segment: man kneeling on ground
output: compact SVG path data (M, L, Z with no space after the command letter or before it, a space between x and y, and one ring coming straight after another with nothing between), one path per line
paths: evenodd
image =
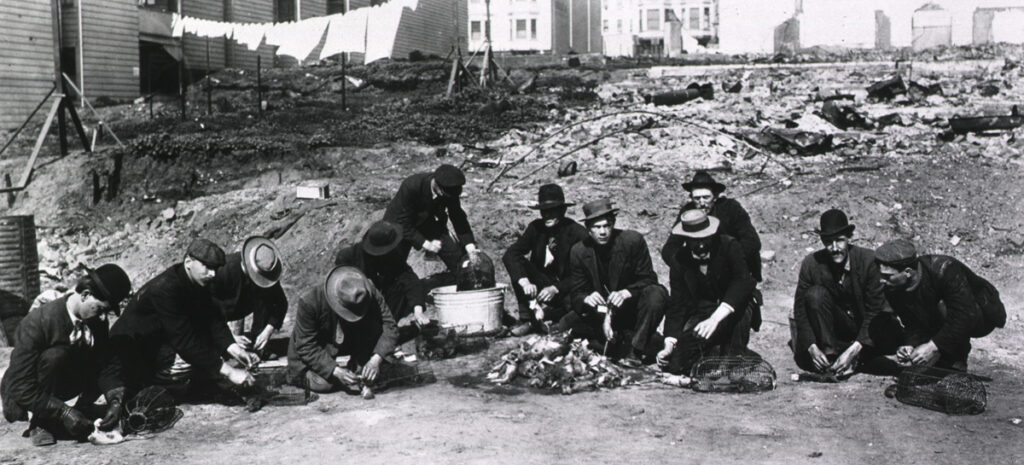
M385 360L395 349L398 333L395 321L383 296L366 276L354 267L341 266L331 271L323 284L313 287L300 298L288 352L288 375L289 383L323 393L343 390L353 393L361 392L365 399L374 396L370 385L378 378ZM350 355L349 361L344 367L335 361L338 355Z

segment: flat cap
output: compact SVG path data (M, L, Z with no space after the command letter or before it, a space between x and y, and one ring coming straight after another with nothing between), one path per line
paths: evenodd
M465 176L459 168L449 164L441 164L434 172L434 178L439 186L443 188L454 188L461 187L465 184L466 180Z
M194 259L199 261L209 268L217 268L225 265L225 253L221 247L209 240L202 238L197 238L192 241L188 247L186 254Z
M875 258L878 263L900 269L915 265L917 256L915 247L913 243L905 239L897 239L886 242L875 250Z

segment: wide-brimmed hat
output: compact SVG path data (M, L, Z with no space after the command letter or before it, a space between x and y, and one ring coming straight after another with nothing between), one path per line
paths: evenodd
M718 230L720 222L716 217L707 215L703 210L697 209L684 211L680 216L680 220L670 233L691 238L705 238L714 235Z
M843 211L833 208L823 213L820 218L820 227L814 231L822 237L833 237L841 235L849 235L853 233L855 229L855 225L849 223L847 216Z
M348 266L339 266L332 270L325 281L325 293L327 301L332 310L345 320L349 322L355 322L361 320L367 312L371 296L371 288L372 284L366 276L356 268Z
M268 288L279 282L283 271L283 265L276 247L270 240L260 236L253 236L245 240L242 249L242 266L248 277L259 287Z
M551 183L540 186L538 193L538 203L528 208L539 210L543 210L565 206L566 207L575 205L575 203L565 202L565 198L563 190L559 185Z
M700 188L709 188L715 196L721 193L726 189L725 185L715 181L709 173L703 170L700 170L695 173L691 181L684 183L683 184L684 189L691 192L695 189Z
M119 303L131 293L131 282L126 272L119 266L115 264L106 264L94 269L86 268L86 273L92 280L95 285L97 292L96 298L107 303L112 311L120 317L120 312Z
M373 223L363 236L361 242L361 246L364 252L373 256L383 256L396 249L403 239L403 232L401 226L384 220Z
M583 205L584 221L588 221L617 213L620 209L612 207L612 201L609 199L600 199L591 201Z

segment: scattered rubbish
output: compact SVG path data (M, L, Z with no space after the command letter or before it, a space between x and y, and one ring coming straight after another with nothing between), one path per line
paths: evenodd
M917 102L923 100L927 97L933 95L943 95L943 91L941 85L937 83L927 84L928 85L915 81L910 81L907 85L907 94L910 100Z
M956 246L961 242L961 238L957 235L953 235L950 240L950 244L954 246Z
M829 134L823 134L797 130L785 129L767 128L764 132L784 143L787 149L785 151L798 155L814 155L824 153L832 149L833 145L833 136Z
M296 197L303 199L326 199L330 197L329 186L326 182L307 182L296 187Z
M656 106L660 106L677 105L699 98L706 100L714 100L714 90L712 84L708 83L704 84L693 83L684 90L653 94L645 96L645 103L652 103Z
M990 83L980 83L975 88L979 95L986 97L991 97L999 94L1000 90L998 86L994 84Z
M868 87L868 98L878 100L890 100L898 95L906 93L907 86L901 75L897 76L877 82Z
M1024 124L1024 115L1020 114L1018 106L1014 105L1011 110L1011 115L989 116L954 116L949 119L950 131L955 134L963 134L971 132L981 132L999 130L1012 130L1017 128Z
M1009 421L1014 425L1021 425L1022 423L1022 419L1020 418L1013 418Z
M824 455L823 454L823 453L819 451L815 451L808 455L808 457L813 458L818 458Z
M737 93L741 92L743 88L743 84L742 80L731 83L723 83L722 87L725 92L730 93Z
M884 115L875 119L875 123L877 127L881 128L889 126L910 126L911 123L906 116L899 113L889 113L891 114Z
M821 116L838 128L845 130L850 128L871 129L873 125L868 120L865 116L857 111L850 105L837 104L837 100L826 100L823 104L821 110Z
M766 263L774 261L776 256L776 252L771 250L761 250L760 255L761 261Z
M558 177L564 177L571 176L577 173L578 169L578 163L574 160L569 160L562 164L559 169L557 173Z

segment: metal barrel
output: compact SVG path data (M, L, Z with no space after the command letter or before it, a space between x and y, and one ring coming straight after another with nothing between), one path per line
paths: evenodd
M438 319L442 326L460 326L473 327L483 332L495 331L501 328L501 317L504 307L504 295L507 285L500 283L494 288L467 291L457 291L454 285L436 288L429 293L436 311Z
M8 216L0 217L0 319L8 337L0 338L0 342L12 341L15 330L22 317L26 314L31 302L40 292L40 287L34 218L30 215L25 216Z

